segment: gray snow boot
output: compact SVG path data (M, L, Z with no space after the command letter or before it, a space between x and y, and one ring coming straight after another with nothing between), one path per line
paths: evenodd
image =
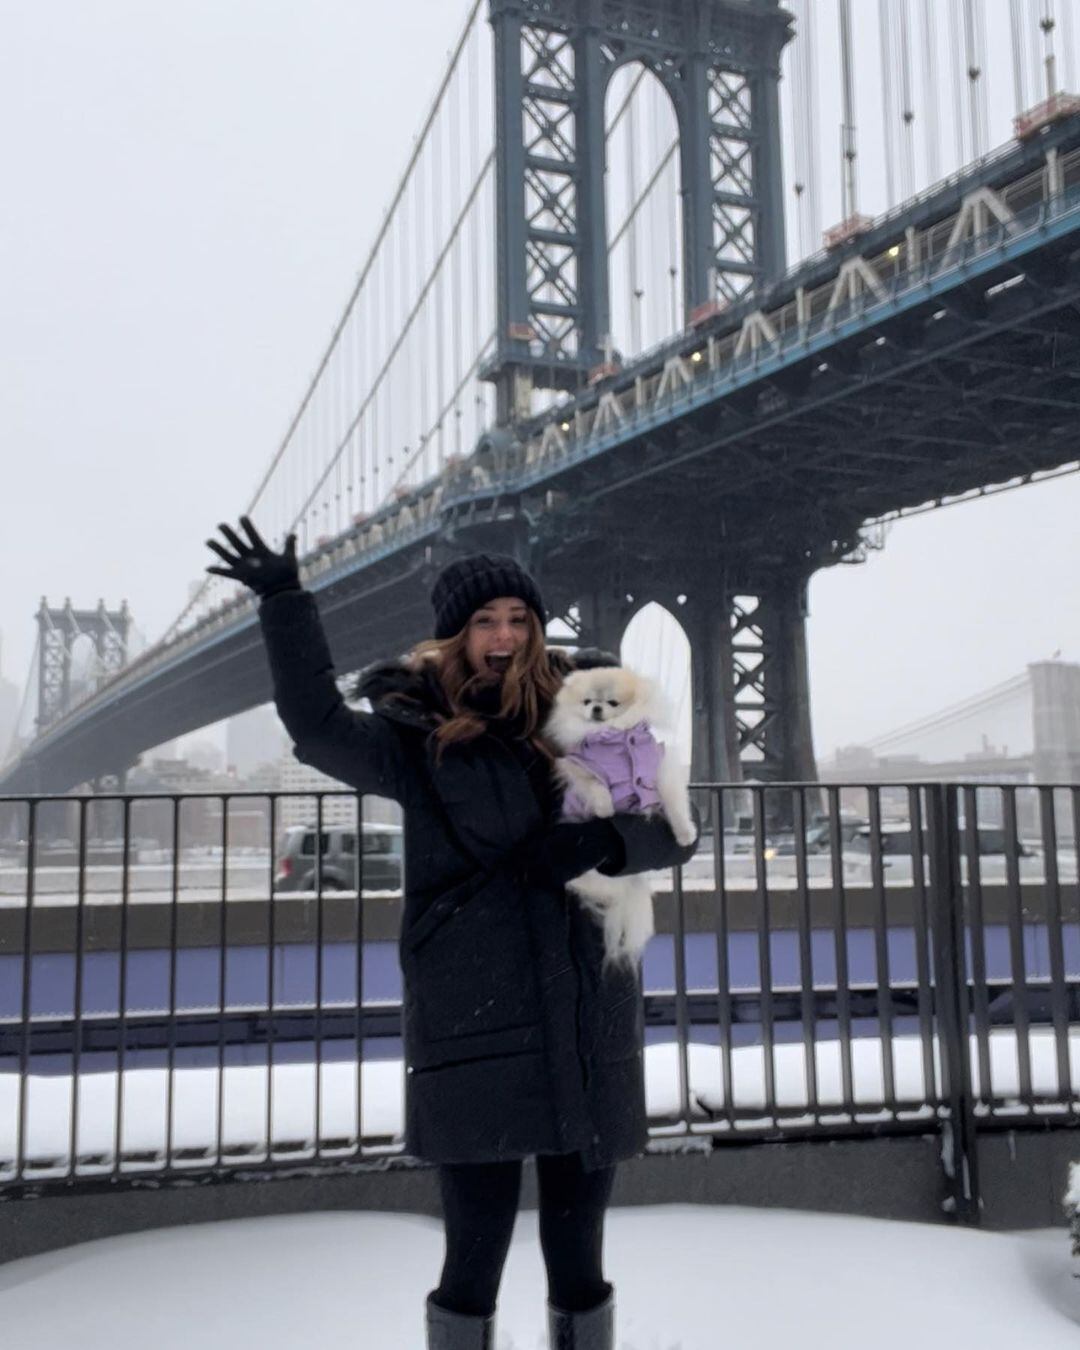
M566 1312L547 1302L549 1344L550 1350L614 1350L614 1290L612 1285L607 1284L607 1295L600 1304L584 1312Z
M426 1314L427 1350L494 1350L495 1340L494 1326L495 1315L485 1316L464 1314L442 1307L434 1301L433 1291L427 1295Z

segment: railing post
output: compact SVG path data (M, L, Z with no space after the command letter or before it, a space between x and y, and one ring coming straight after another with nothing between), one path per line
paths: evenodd
M925 787L930 875L930 919L933 954L934 1004L942 1078L941 1095L949 1113L942 1125L942 1164L952 1192L943 1206L963 1224L979 1224L981 1207L978 1185L975 1122L971 1089L971 1075L957 801L957 788L944 784L932 784Z

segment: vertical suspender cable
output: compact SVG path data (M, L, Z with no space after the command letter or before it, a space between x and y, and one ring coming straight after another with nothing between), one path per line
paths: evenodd
M806 0L804 19L804 45L801 55L804 71L804 99L800 114L806 140L805 177L810 253L821 240L822 224L818 184L819 177L818 164L819 143L816 128L816 82L815 73L816 43L813 0Z
M1054 34L1055 22L1053 0L1043 0L1040 27L1043 34L1044 44L1045 96L1048 100L1057 92Z
M426 458L424 478L431 476L433 462L436 470L440 468L444 455L443 432L443 400L445 373L445 346L443 328L444 322L446 281L452 261L452 244L451 252L439 267L439 277L434 296L435 322L433 332L434 360L435 366L433 386L434 400L434 425L431 429L431 456ZM443 200L441 165L436 159L433 175L433 188L439 224L435 248L442 248L437 239L442 230ZM444 113L443 123L444 137L444 153L449 154L448 113ZM452 218L447 212L447 221Z
M671 253L672 265L677 271L677 276L673 281L673 306L675 321L673 332L686 324L688 315L683 300L683 281L685 261L683 254L683 235L681 227L683 200L681 195L680 160L678 154L672 154L668 162L669 198L671 205ZM711 280L715 275L716 264L715 223L713 223L710 238L710 263L707 275L710 281L709 298L712 299ZM654 81L658 103L664 104L664 93L658 81ZM668 140L664 153L672 142ZM665 115L668 110L665 104Z
M458 372L464 355L461 349L460 334L457 330L457 314L462 302L460 279L460 234L454 241L450 258L449 303L450 322L447 327L455 330L451 341L449 332L439 334L440 344L445 339L450 348L451 368L451 380L455 390L459 384ZM449 133L451 161L450 170L453 183L457 185L461 183L460 167L461 87L459 83L450 111ZM447 457L445 437L440 416L440 433L438 470L442 472ZM446 413L456 421L456 395L454 405ZM457 214L458 204L456 199L453 205L453 215ZM440 410L444 407L440 397Z
M932 183L941 177L939 113L937 71L936 5L939 0L923 0L923 94L926 132L925 143L927 180Z
M428 457L427 437L430 429L432 410L436 415L439 406L437 395L432 399L435 381L434 362L431 358L441 345L438 341L437 328L439 316L439 285L443 269L440 265L433 289L424 305L428 318L418 326L420 398L419 404L420 412L417 447L420 454L420 474L426 476ZM439 132L442 122L442 110L433 129L428 161L429 166L430 208L426 211L420 205L420 222L425 225L430 216L431 228L432 264L439 255L439 233L441 226L438 184L438 164L442 150L439 141ZM425 251L418 256L419 277L424 278L429 270ZM423 230L427 245L427 230Z
M417 415L423 412L425 392L424 348L422 338L424 323L422 318L411 329L399 361L404 363L406 392L402 408L403 429L399 442L402 448L401 466L408 462L415 433ZM407 254L409 267L407 312L411 312L423 275L421 254L425 244L426 206L424 187L425 170L430 164L430 153L438 122L436 117L425 152L426 158L420 161L414 181L414 196L411 216L412 232L412 247ZM387 479L384 488L385 493L397 482L399 471L396 446L392 446Z
M843 106L842 110L841 141L843 184L843 219L848 219L856 213L857 207L856 146L856 130L854 116L854 100L850 0L839 0Z
M911 20L909 0L897 0L900 44L901 144L901 191L905 199L910 198L915 192L915 153L914 149L915 121L915 109L913 95L911 39Z
M1037 29L1041 0L1028 0L1028 14L1026 20L1026 45L1028 85L1031 103L1035 104L1041 101L1044 78L1040 39Z
M805 3L801 0L791 6L796 16L796 29L792 55L792 107L790 120L793 150L792 156L793 178L792 185L796 200L796 223L797 235L796 260L800 260L807 255L804 199L805 188L804 129L801 124L801 108L803 103L805 75L801 58L805 39L804 28Z
M794 176L793 188L796 198L796 218L798 235L797 260L801 260L811 252L809 241L810 227L807 218L809 211L808 166L809 138L805 116L808 82L807 56L810 40L808 25L810 5L807 0L800 0L796 11L797 19L796 34L792 56L792 127Z
M674 333L680 329L678 290L678 267L679 259L677 206L678 198L677 158L673 156L665 171L666 193L670 206L668 217L668 247L670 290L670 323L669 332ZM650 81L654 103L654 121L658 128L663 124L660 103L661 92L658 81ZM710 247L710 256L714 250Z
M969 82L969 105L972 153L974 158L979 159L986 153L986 141L984 135L984 115L983 111L984 87L981 79L983 67L981 57L980 28L973 0L964 0L963 10L964 24L964 45L967 77Z
M342 510L343 482L343 462L345 455L340 453L335 456L335 495L333 517L333 527L331 532L335 537L343 531Z
M1010 0L1010 35L1015 112L1018 116L1029 107L1025 74L1025 49L1023 21L1021 11L1023 0Z
M892 7L888 0L878 0L879 42L881 65L884 157L885 162L887 207L892 208L896 203L896 192L894 162L895 103L893 85L893 56L891 35Z
M312 414L312 467L316 475L316 483L322 479L326 449L326 421L327 403L326 392L333 379L333 369L331 364L326 378L317 392ZM317 540L325 532L326 514L326 492L324 483L321 503L317 495L313 501L313 529ZM320 505L322 517L320 522Z
M1063 7L1061 16L1064 82L1065 92L1076 94L1076 57L1074 23L1074 9L1072 3L1066 3Z
M478 88L479 44L477 40L470 50L470 77L469 86L471 131L470 148L472 158L470 181L475 181L479 166L481 133ZM482 200L481 209L477 211L470 229L471 254L469 273L469 289L474 298L478 298L481 286L479 260L480 235L485 212L486 200ZM479 420L481 394L478 380L473 403L469 410L474 423L467 428L468 444L472 442L479 429L476 424ZM478 351L480 342L480 326L479 305L474 303L469 306L472 331L471 350Z
M962 0L949 0L949 37L950 71L954 105L953 109L956 156L956 167L966 163L963 103L962 41L959 5Z
M349 436L347 455L347 464L343 513L344 517L343 528L352 526L354 494L354 480L356 469L356 450L359 434L359 426ZM351 350L348 367L349 379L348 406L345 411L347 423L350 409L358 400L360 382L357 369L359 340L358 330L361 321L359 315L354 315L350 326L351 340Z
M664 332L663 312L664 290L657 263L660 253L658 218L659 192L653 191L648 197L646 257L651 260L649 283L646 288L645 323L644 343L648 347L657 333ZM648 157L648 164L651 177L658 159L658 131L654 108L649 105L645 121L650 130ZM650 97L647 91L646 100Z
M636 356L642 351L641 330L641 320L639 304L642 293L640 288L637 221L636 214L629 231L627 270L628 274L630 305L630 336L632 353ZM627 113L626 143L627 147L627 193L631 204L637 200L637 95L632 93Z
M342 396L340 409L341 427L348 428L350 418L350 409L355 403L355 377L354 366L356 343L356 331L360 317L354 312L343 334L342 345ZM335 532L340 533L350 521L350 514L347 509L347 502L351 489L351 476L355 435L349 434L346 438L338 484L337 518Z

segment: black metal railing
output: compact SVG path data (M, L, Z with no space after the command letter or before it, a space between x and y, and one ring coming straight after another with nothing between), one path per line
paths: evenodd
M279 1169L384 1165L402 1150L401 988L396 946L401 914L401 834L393 825L358 825L365 804L352 792L0 798L0 1197L116 1182L260 1175ZM654 1137L786 1138L940 1130L957 1214L976 1216L975 1136L988 1129L1077 1124L1080 1117L1080 912L1077 883L1080 787L912 783L900 785L694 785L705 827L696 857L656 888L657 931L643 963L648 1104Z

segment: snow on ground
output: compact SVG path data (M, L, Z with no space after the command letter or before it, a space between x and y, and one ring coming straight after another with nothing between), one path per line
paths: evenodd
M788 1343L810 1350L830 1350L858 1341L882 1350L978 1343L980 1350L1074 1350L1080 1328L1080 1286L1064 1229L1002 1235L931 1225L740 1208L672 1205L609 1210L605 1236L605 1276L616 1285L616 1350L767 1350ZM18 1350L232 1350L243 1345L275 1350L424 1350L423 1301L437 1281L444 1251L440 1220L394 1213L336 1212L212 1223L107 1239L0 1266L0 1315L4 1344ZM498 1298L496 1350L546 1350L545 1284L535 1211L521 1211Z

